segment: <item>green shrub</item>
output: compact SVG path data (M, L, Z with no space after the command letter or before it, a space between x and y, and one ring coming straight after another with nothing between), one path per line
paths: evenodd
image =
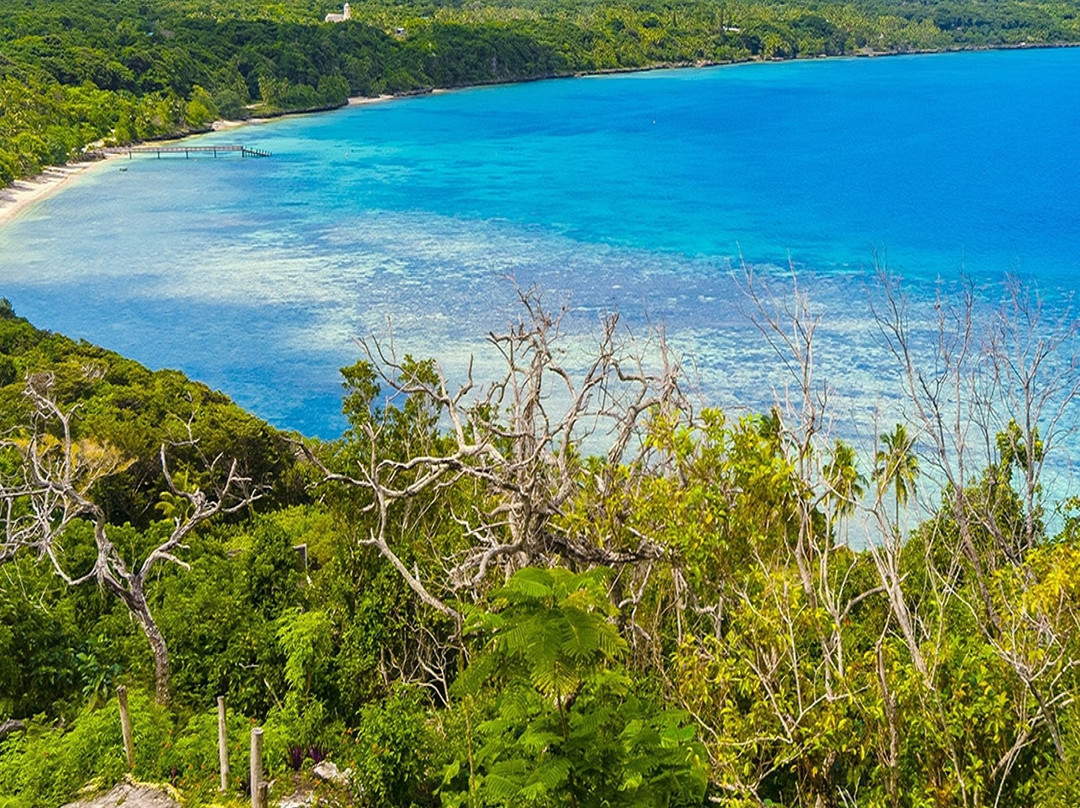
M182 790L188 802L194 804L214 801L220 784L217 707L191 717L170 746L163 750L159 766L163 777L176 783ZM227 743L229 758L229 779L230 793L241 794L247 790L249 778L250 754L250 738L253 722L238 713L229 712L227 718Z
M433 792L437 783L432 780L428 767L436 752L433 735L428 726L429 700L416 686L401 685L388 697L364 708L356 734L355 765L354 781L360 801L364 806L416 806L437 804Z
M31 721L26 733L10 737L0 747L0 792L21 808L54 808L73 799L83 785L94 780L107 787L120 781L127 771L117 702L113 698L106 707L96 710L85 710L77 716L70 729L48 725L39 720ZM172 722L165 709L155 705L149 695L134 690L129 696L136 754L135 777L153 781L161 777L161 750L167 749L172 739Z
M565 569L524 568L491 596L488 610L474 612L469 628L484 633L488 639L454 687L464 703L475 695L494 695L494 715L468 729L470 750L468 758L454 761L445 768L441 796L446 808L478 804L507 807L576 805L582 808L638 808L701 805L706 792L705 749L694 740L694 727L685 725L686 716L642 697L621 662L626 647L610 618L615 614L604 587L609 571L600 568L577 575Z
M18 368L15 362L11 357L4 355L0 355L0 387L9 385L19 380L19 373Z
M1065 721L1063 740L1065 756L1063 760L1054 758L1038 771L1034 779L1035 798L1034 803L1042 808L1074 808L1080 804L1080 727L1072 728ZM1080 724L1080 712L1074 709L1069 717Z

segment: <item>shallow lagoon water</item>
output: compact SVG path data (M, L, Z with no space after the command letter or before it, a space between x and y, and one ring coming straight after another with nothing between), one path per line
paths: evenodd
M700 381L704 400L727 406L766 407L779 378L773 358L743 313L747 303L732 279L744 262L780 280L792 266L822 315L819 368L834 387L836 413L856 424L844 431L872 431L872 414L896 384L870 325L866 288L876 257L904 276L914 299L931 300L939 278L955 279L962 270L991 293L1009 271L1032 279L1056 301L1080 287L1080 164L1074 152L1080 130L1080 48L761 64L586 78L467 90L276 121L201 137L204 143L240 143L273 152L271 160L139 158L98 168L0 231L0 294L37 325L99 343L155 367L179 367L278 425L330 438L341 431L339 368L360 356L354 338L391 329L400 350L439 358L453 373L484 348L484 335L515 317L514 286L539 286L552 306L567 305L570 337L586 341L605 312L617 309L634 335L659 322Z

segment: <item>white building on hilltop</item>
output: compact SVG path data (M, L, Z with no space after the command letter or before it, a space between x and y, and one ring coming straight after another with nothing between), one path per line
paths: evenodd
M325 17L324 22L331 22L336 23L345 21L351 19L351 11L349 3L345 3L343 7L343 11L341 14L333 13L328 13Z

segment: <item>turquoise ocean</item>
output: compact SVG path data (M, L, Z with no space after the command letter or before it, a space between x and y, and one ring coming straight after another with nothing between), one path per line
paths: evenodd
M484 335L516 318L515 287L539 287L550 306L567 308L565 329L585 350L604 313L618 310L626 333L641 338L660 323L700 388L700 400L729 407L766 408L783 382L776 361L746 317L748 304L736 281L746 264L784 290L793 271L821 317L818 371L834 387L834 415L850 421L844 432L866 432L897 380L871 325L868 298L875 261L902 275L913 300L930 304L938 284L966 275L992 297L1007 273L1030 279L1059 308L1080 285L1080 48L758 64L602 76L463 90L274 121L204 136L196 143L238 143L273 152L272 159L137 157L100 166L0 230L0 293L36 325L101 344L155 367L176 367L220 390L276 425L330 438L343 428L339 367L359 358L356 337L392 334L398 351L438 358L453 376L475 352L479 374L489 367Z

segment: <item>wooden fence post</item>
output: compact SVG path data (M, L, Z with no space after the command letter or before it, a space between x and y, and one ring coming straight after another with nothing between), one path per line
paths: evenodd
M225 700L223 696L217 697L218 717L218 734L220 769L220 792L226 792L228 784L228 758L226 713Z
M251 739L250 773L251 802L252 808L265 808L262 762L263 740L263 730L257 727L252 730Z
M117 687L117 693L119 706L123 741L127 765L129 770L133 770L135 766L135 752L134 748L132 723L128 705L127 692L126 687L122 685Z

